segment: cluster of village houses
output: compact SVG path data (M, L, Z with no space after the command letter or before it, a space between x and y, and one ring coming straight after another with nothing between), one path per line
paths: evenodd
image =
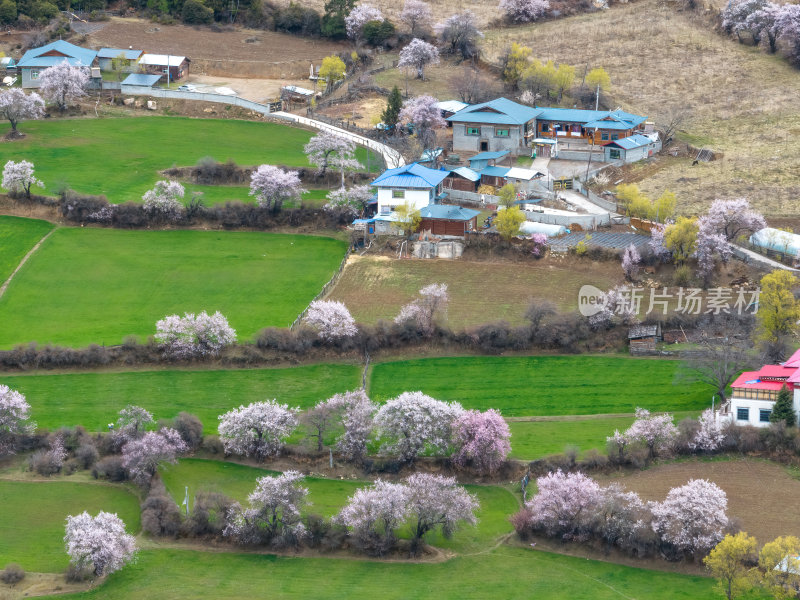
M96 51L80 47L62 40L57 40L41 47L28 50L16 64L10 57L6 57L4 64L6 71L20 73L22 88L38 88L41 71L65 61L73 66L82 66L91 70L92 81L99 87L103 72L116 72L128 75L120 83L120 85L151 87L159 83L179 81L188 75L190 60L184 56L147 53L139 49L102 48Z

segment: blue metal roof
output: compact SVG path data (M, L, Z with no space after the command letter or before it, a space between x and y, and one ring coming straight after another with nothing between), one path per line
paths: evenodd
M503 177L507 174L510 169L509 167L489 166L479 171L481 176L485 175L490 176Z
M643 135L637 134L614 141L604 145L606 146L615 146L627 150L645 146L654 143L651 139Z
M407 165L393 169L388 169L372 182L371 185L381 187L416 188L432 188L437 186L447 175L447 171L436 170L425 167L416 163L412 163Z
M447 118L449 122L455 122L494 123L498 124L521 125L536 118L541 109L529 107L504 98L499 98L488 102L470 106Z
M447 169L451 172L455 173L464 178L474 182L480 180L480 174L470 168L461 166L462 167L450 167Z
M127 76L126 79L121 82L121 85L130 85L151 87L157 83L162 77L162 75L156 74L147 74L135 73Z
M480 211L463 208L459 206L445 205L437 204L439 205L429 205L420 209L420 214L421 218L450 220L459 221L468 221L480 214Z
M482 152L473 156L469 159L470 163L474 161L489 160L501 158L509 154L509 150L505 150L501 151L487 152Z
M91 66L97 54L95 51L82 48L61 40L57 40L39 48L28 50L23 56L17 65L20 67L46 67L53 66L66 60L70 65L78 65ZM65 56L41 56L52 51L59 52Z
M101 48L97 54L98 58L109 58L113 59L122 55L125 60L136 60L143 54L143 50L107 48Z
M574 122L581 123L586 127L606 129L631 129L645 121L647 118L622 111L601 111L558 108L542 108L537 120Z

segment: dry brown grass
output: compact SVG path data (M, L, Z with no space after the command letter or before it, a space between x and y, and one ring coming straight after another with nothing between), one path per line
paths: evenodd
M682 212L698 212L715 197L746 196L768 215L796 213L796 197L800 191L797 175L800 164L800 115L797 110L797 100L800 95L800 73L779 58L739 44L712 31L710 21L697 14L680 12L661 6L658 0L643 0L634 4L618 5L602 13L586 14L532 26L487 32L483 47L489 59L496 60L514 40L534 48L536 58L577 65L581 75L584 67L604 66L612 78L612 96L621 107L662 122L672 110L685 109L688 115L681 137L696 146L709 146L726 154L723 160L691 167L688 160L665 161L665 167L639 184L647 192L656 196L666 187L678 193Z
M748 459L711 462L692 461L667 464L622 477L604 478L604 483L613 480L638 493L646 500L660 501L664 499L670 488L684 484L690 479L707 479L719 485L727 494L729 507L728 515L739 519L743 530L756 537L759 543L763 544L781 535L800 535L800 514L795 508L796 499L800 493L800 481L790 475L783 466L767 461Z
M448 307L448 323L456 328L505 319L514 324L521 324L525 310L533 298L549 299L563 310L576 309L579 288L586 283L606 289L621 279L621 271L615 262L570 261L566 258L547 258L535 263L524 263L398 259L353 256L329 298L344 302L358 322L373 323L380 319L390 320L396 316L401 306L412 300L419 289L430 283L448 283L451 300Z

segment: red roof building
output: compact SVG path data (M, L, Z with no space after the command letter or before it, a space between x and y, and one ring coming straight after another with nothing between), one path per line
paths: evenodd
M779 391L786 385L793 394L795 412L800 412L800 349L787 361L778 365L764 365L757 371L743 372L731 385L732 391L730 399L721 409L718 415L720 419L726 419L740 425L768 426L773 404L777 399Z

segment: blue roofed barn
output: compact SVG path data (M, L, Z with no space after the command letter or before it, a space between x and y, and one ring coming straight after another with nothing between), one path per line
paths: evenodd
M620 160L626 163L630 163L650 157L661 149L661 142L656 135L651 137L639 134L634 135L614 141L604 143L604 157L606 162Z
M420 232L430 232L431 235L440 236L446 235L463 237L466 232L477 230L477 218L480 213L479 211L456 206L444 205L430 205L420 210L421 221L420 226Z

